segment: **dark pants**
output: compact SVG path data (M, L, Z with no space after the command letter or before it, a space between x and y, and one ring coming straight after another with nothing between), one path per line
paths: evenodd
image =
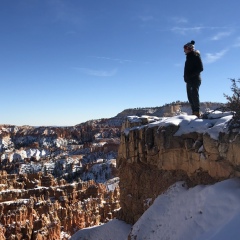
M187 82L186 86L187 90L187 94L188 100L191 106L192 110L192 112L199 112L200 108L199 93L199 88L201 84L201 81L196 81L198 82L191 83Z

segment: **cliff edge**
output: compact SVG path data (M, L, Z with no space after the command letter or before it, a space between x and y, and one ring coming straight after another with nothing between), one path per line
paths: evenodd
M226 179L240 176L240 139L238 131L229 131L228 125L232 118L231 112L224 112L216 111L208 114L206 119L199 119L191 115L180 115L172 117L162 117L144 116L140 117L134 116L129 116L123 124L117 162L117 167L119 171L120 183L120 200L121 210L119 218L129 223L135 223L147 208L151 205L158 195L167 190L169 186L178 181L184 181L190 187L199 184L211 184Z

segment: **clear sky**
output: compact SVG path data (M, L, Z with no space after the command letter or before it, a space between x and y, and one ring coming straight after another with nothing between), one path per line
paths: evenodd
M231 85L230 78L240 79L239 69L240 35L239 0L226 1L222 0L182 1L174 0L55 0L0 0L0 67L1 101L0 124L29 125L37 126L42 125L57 125L62 126L78 124L87 120L113 117L126 108L161 106L174 101L187 101L183 72L185 57L183 50L183 44L195 39L195 48L200 50L204 68L200 90L200 101L227 102L222 93L231 94Z

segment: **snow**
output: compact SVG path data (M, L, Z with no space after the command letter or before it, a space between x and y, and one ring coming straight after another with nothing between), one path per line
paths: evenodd
M106 181L105 182L106 188L107 186L108 191L114 191L114 190L118 185L119 187L119 177L114 177L116 178L112 178Z
M208 113L208 119L200 119L193 115L188 115L182 114L171 117L155 118L151 118L151 123L141 126L134 127L132 128L128 128L124 130L125 135L128 135L130 130L143 128L144 126L149 128L158 126L159 127L166 127L172 125L179 126L178 130L175 134L175 136L179 136L193 132L204 133L208 133L212 139L218 140L219 133L227 131L227 126L228 122L232 119L232 113L230 112L213 111ZM127 119L133 123L140 121L140 117L136 116L132 116Z
M15 200L9 201L4 201L0 203L0 205L5 204L9 204L7 205L14 204L18 204L19 203L26 204L31 200L27 199L19 199Z
M86 228L82 230L81 230L75 234L69 239L73 240L81 240L79 239L86 240L122 240L127 239L128 234L130 231L131 227L132 226L122 221L114 219L106 224L101 225L96 227Z
M91 179L94 179L95 182L100 183L106 183L106 182L110 177L112 173L112 168L116 168L116 159L105 159L107 160L101 159L97 159L95 163L90 167L88 171L83 172L82 176L81 174L81 179L84 181ZM109 189L115 188L116 184L110 184L113 186L109 186ZM109 184L107 184L105 185L109 185Z
M132 236L137 235L142 237L139 239L168 239L175 240L196 239L200 240L217 239L215 235L221 230L227 229L226 225L234 219L240 217L240 206L239 202L240 198L240 179L232 179L210 186L199 186L189 189L185 188L182 182L178 182L169 189L167 193L160 195L149 209L143 215L133 227ZM236 229L237 233L239 234L240 230ZM237 239L235 238L224 238L227 239ZM151 221L150 225L147 220Z
M129 225L122 221L115 219L103 225L91 228L87 228L79 231L72 236L70 240L78 240L82 239L95 240L127 240L131 230L131 239L165 240L224 240L229 239L234 240L239 239L240 231L239 225L240 217L240 179L236 178L227 180L211 185L199 185L188 190L183 182L178 182L170 187L166 192L158 196L152 205L145 212L141 217L133 226Z

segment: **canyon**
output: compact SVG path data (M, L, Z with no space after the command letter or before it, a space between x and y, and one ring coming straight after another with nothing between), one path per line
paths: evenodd
M219 160L216 144L213 140L197 133L191 133L187 136L173 137L178 127L172 126L161 129L160 134L158 127L144 127L162 118L166 118L180 114L184 110L186 115L189 110L189 105L177 103L155 108L127 109L112 118L106 119L91 120L71 127L49 127L17 126L4 124L0 126L0 213L0 239L58 239L67 240L78 230L88 227L103 224L114 218L121 219L129 223L134 223L151 204L157 196L178 180L186 180L190 186L199 183L207 184L234 175L231 171L230 175L223 160ZM208 143L209 149L204 153L218 169L215 174L209 172L207 164L200 167L193 166L189 174L190 164L185 164L191 154L191 162L199 157L198 151L203 140ZM220 104L202 103L202 108L217 108ZM221 144L221 158L225 153L226 146ZM179 163L179 155L185 156ZM190 147L194 142L195 148ZM130 114L136 117L129 118ZM226 135L224 141L228 141Z
M71 235L80 229L104 223L116 217L119 207L119 192L116 165L116 159L122 122L121 118L93 120L71 127L40 127L4 125L0 125L0 150L1 154L0 169L0 239L36 239L47 240L51 239L62 240L69 239Z

